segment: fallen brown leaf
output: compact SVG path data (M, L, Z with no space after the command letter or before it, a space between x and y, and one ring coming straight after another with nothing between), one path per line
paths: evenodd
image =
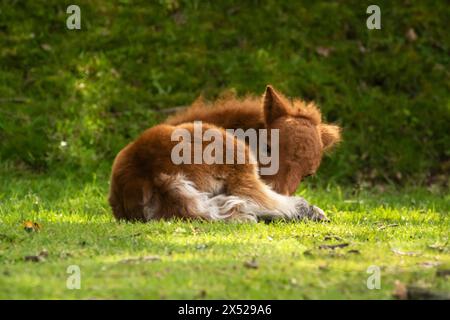
M29 255L24 257L25 262L26 261L33 262L42 262L46 260L46 257L48 257L48 251L44 249L41 252L36 255Z
M423 267L426 268L431 268L436 267L442 264L440 262L432 261L424 261L426 262L422 262L418 263L418 265Z
M391 249L392 252L398 255L405 256L419 256L423 253L419 252L411 252L413 251L406 252L396 249Z
M162 259L158 256L153 256L149 255L151 256L138 257L134 258L130 258L124 259L119 262L123 263L131 263L148 262L159 261Z
M150 255L151 256L146 256L140 259L143 261L158 261L162 259L158 256L154 256Z
M48 251L45 249L43 249L39 254L39 256L47 258L45 257L48 257Z
M45 44L41 44L41 48L46 51L52 51L52 47L48 44L44 43Z
M358 48L361 53L366 53L367 51L367 50L361 42L358 43Z
M416 41L418 37L414 29L412 28L410 28L406 33L406 38L411 42L412 42Z
M406 300L408 296L408 294L406 286L398 280L396 280L394 286L395 286L394 290L393 295L396 299L402 300Z
M342 238L336 235L326 235L324 238L324 240L334 240L338 241L342 240Z
M349 246L349 243L343 243L339 244L331 244L333 245L324 244L319 246L319 249L331 249L333 250L337 248L343 248Z
M248 261L247 260L244 264L244 267L252 269L258 269L259 267L259 265L255 259L252 260Z
M392 227L396 227L400 225L396 224L390 224L388 225L384 225L380 226L377 230L379 230L379 231L384 229Z
M433 249L440 251L445 251L447 248L447 243L435 243L427 246L430 248Z
M179 11L172 15L172 17L174 21L177 25L183 25L187 22L187 18L186 17L181 11Z
M31 221L24 221L23 223L23 227L25 231L30 232L37 232L41 230L41 225L39 223Z
M24 259L25 261L34 262L40 262L45 261L45 258L38 255L31 255L29 256L25 256Z
M316 47L316 53L321 56L326 57L328 57L330 54L334 49L335 48L326 47L318 46L320 47Z
M69 252L63 251L59 253L59 257L63 259L70 257L72 257L72 254Z

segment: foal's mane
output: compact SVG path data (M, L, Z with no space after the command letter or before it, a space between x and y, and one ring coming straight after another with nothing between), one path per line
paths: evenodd
M314 102L307 102L297 99L293 101L292 106L293 113L292 116L305 118L306 119L312 122L312 124L316 125L316 126L321 124L322 120L322 118L320 110Z
M178 124L185 121L193 121L209 115L222 115L225 117L232 115L241 115L245 120L245 117L253 117L263 121L264 117L263 112L263 98L252 95L247 95L241 98L237 97L235 93L226 92L220 96L217 100L211 101L207 101L203 96L199 96L190 107L171 116L164 122L168 124ZM294 117L298 117L306 119L316 126L321 124L321 113L318 107L312 102L306 102L299 99L289 100L283 96L281 96L288 110L288 115Z

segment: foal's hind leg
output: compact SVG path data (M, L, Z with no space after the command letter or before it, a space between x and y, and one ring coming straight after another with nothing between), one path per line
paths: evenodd
M245 206L245 200L237 196L222 194L215 195L211 192L199 190L195 184L182 174L178 174L171 176L162 173L155 182L157 187L154 192L154 196L144 201L144 212L146 220L177 217L182 218L198 218L206 220L227 220L231 219L243 221L257 221L255 216L247 212L241 212L241 208Z
M245 201L239 209L241 215L245 215L252 216L257 219L266 220L274 220L278 219L287 220L300 220L307 219L315 221L329 221L322 209L309 204L306 200L300 197L281 195L273 191L270 187L263 183L257 175L253 174L241 175L234 181L230 181L229 192Z

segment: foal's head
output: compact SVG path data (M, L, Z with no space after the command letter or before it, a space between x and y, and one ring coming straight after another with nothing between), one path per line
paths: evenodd
M272 86L267 86L263 99L264 119L267 129L279 129L279 169L278 173L268 178L276 190L281 190L283 194L293 194L302 179L315 173L319 166L324 152L328 150L340 140L340 129L337 125L324 124L321 120L321 114L318 108L312 103L306 104L302 101L298 100L293 101L292 103L275 90Z

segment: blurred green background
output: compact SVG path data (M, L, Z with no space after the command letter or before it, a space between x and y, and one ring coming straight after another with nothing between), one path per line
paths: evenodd
M287 95L315 101L320 105L326 120L339 123L344 129L344 142L322 165L316 181L347 183L382 183L423 185L447 183L450 166L449 31L450 7L447 1L375 1L381 8L381 30L368 30L366 8L374 1L211 1L179 0L139 1L75 1L81 8L81 30L68 30L66 8L73 2L57 1L0 1L0 160L18 170L49 171L75 171L82 174L108 170L116 153L143 130L164 119L163 109L190 104L200 93L212 100L226 90L234 90L238 95L263 93L266 84L270 83Z

